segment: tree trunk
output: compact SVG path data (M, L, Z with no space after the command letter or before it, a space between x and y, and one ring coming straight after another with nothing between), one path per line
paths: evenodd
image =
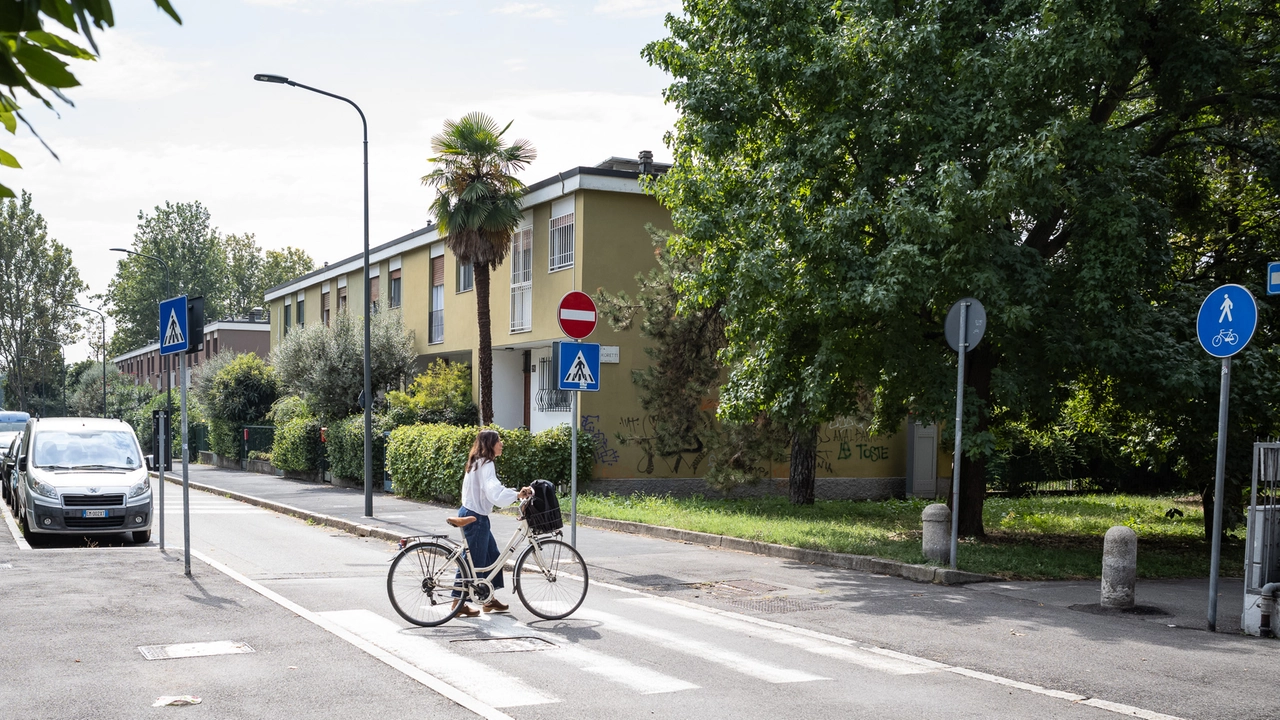
M797 505L813 505L815 500L815 477L816 473L817 425L807 425L792 430L789 478L790 494L790 503Z
M480 383L479 414L481 426L491 425L493 421L493 377L490 302L490 272L487 264L478 262L473 264L477 309L477 318L479 334L478 368Z
M958 535L966 537L985 537L985 532L982 513L987 484L986 471L986 457L973 459L962 452L960 486L960 510L957 528ZM983 433L989 429L989 413L984 409L990 407L991 377L996 361L989 344L966 354L966 385L973 388L977 397L982 401L984 407L972 409L979 412L978 422L970 432Z

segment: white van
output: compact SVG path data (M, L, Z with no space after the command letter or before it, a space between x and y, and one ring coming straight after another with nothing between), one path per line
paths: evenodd
M151 481L148 472L149 458L145 458L132 427L121 420L88 418L48 418L28 420L16 463L16 495L19 522L25 535L48 533L76 535L130 533L133 543L145 543L150 540L152 515Z

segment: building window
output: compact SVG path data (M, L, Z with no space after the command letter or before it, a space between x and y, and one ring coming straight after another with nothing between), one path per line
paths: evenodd
M401 270L397 269L390 272L389 281L389 307L398 309L401 305Z
M284 319L282 332L282 336L287 336L292 324L292 309L290 304L285 304L283 313Z
M303 328L305 319L304 314L304 301L299 299L296 303L296 323L299 328Z
M347 311L348 303L348 288L344 285L338 288L338 305L337 309L339 313L344 313Z
M557 389L556 370L551 367L551 357L541 357L538 364L539 388L536 398L537 407L540 412L571 412L571 402L570 391L561 390Z
M324 292L321 296L321 316L322 322L326 327L330 325L331 316L330 299L330 292Z
M375 276L370 278L369 283L370 313L378 313L380 294L380 276Z
M444 256L431 257L430 272L431 292L430 297L429 320L429 343L438 343L443 342L443 338L444 270Z
M549 270L554 271L572 267L574 263L574 212L569 213L552 219L550 225L550 232L549 247L550 257Z
M474 289L474 266L469 263L457 262L457 293L466 292Z
M532 228L524 228L513 234L511 244L511 303L510 332L523 332L531 330L531 294Z

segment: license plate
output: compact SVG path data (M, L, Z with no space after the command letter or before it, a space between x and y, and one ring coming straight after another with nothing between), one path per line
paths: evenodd
M107 517L107 510L84 510L82 517L87 518L103 518Z

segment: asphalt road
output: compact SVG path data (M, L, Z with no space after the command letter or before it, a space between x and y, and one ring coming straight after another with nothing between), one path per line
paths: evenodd
M210 717L267 717L270 709L313 701L299 691L312 684L319 707L376 708L376 715L400 717L402 698L428 696L415 716L475 716L427 689L413 673L417 668L493 717L794 717L808 713L845 717L1093 717L1274 718L1274 644L1125 618L1096 617L1019 596L1020 587L943 587L580 528L578 545L591 566L593 585L582 610L562 622L539 621L512 599L512 613L455 621L436 629L413 628L396 615L385 598L385 573L395 546L385 541L361 538L206 493L192 492L193 581L181 577L181 493L168 486L167 555L150 548L89 547L0 552L0 563L28 568L25 581L0 568L6 598L21 591L47 556L62 564L88 563L73 575L112 587L113 607L130 595L109 581L119 557L157 577L141 590L147 602L165 607L157 625L177 627L158 643L218 637L274 649L276 641L294 650L281 678L266 680L260 654L129 663L193 668L199 663L235 669L207 687L203 704L182 712L213 712ZM139 717L139 713L67 714L49 691L29 695L41 711L20 717ZM218 615L235 607L225 627L242 631L187 633L184 612ZM3 653L4 677L62 687L51 677ZM84 629L119 647L127 625L151 625L149 615ZM43 597L58 596L73 579L59 571L37 573ZM60 602L38 624L17 634L56 633L67 610ZM385 522L409 523L390 498L379 496ZM0 716L27 693L0 689ZM442 519L450 510L423 506L409 511ZM498 517L496 533L504 539L515 523ZM287 681L291 689L264 693L259 686ZM208 558L244 580L239 583L200 559ZM177 693L155 686L140 695ZM388 694L380 684L414 689ZM218 593L191 592L217 584Z

